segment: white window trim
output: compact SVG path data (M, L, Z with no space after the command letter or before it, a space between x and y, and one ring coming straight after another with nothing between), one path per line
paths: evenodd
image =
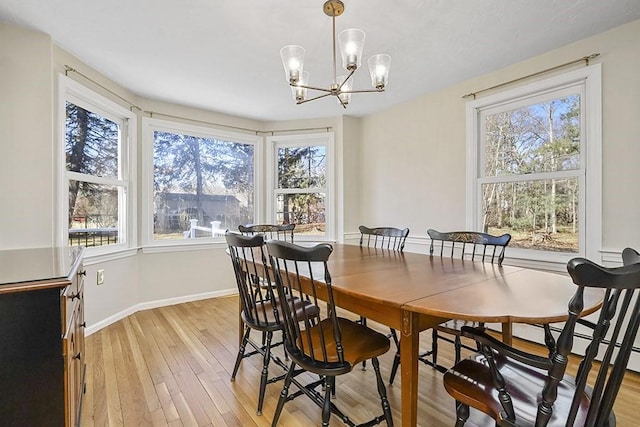
M187 134L200 137L221 139L254 145L254 218L258 218L259 208L262 204L262 196L264 189L261 166L263 155L262 138L258 136L222 130L212 127L202 126L161 119L142 117L142 189L141 206L142 248L144 253L150 253L197 250L226 247L224 237L204 237L195 239L153 240L153 156L154 132L159 131L180 134Z
M263 222L270 223L275 222L275 191L277 180L277 157L276 152L277 148L285 146L295 147L314 146L322 145L326 147L326 185L325 208L325 236L314 236L296 235L295 241L335 241L336 226L335 201L335 137L334 132L308 134L267 136L266 141L267 150L266 185L268 195L266 199L266 210Z
M584 109L584 121L583 128L586 150L582 150L583 169L587 171L585 179L585 189L581 193L580 203L580 209L584 209L585 224L580 224L584 231L584 247L578 255L557 253L509 248L507 255L511 260L524 265L559 269L564 269L567 261L576 256L583 256L601 264L602 228L602 101L601 64L596 64L584 68L468 102L466 106L467 163L466 208L466 226L470 229L478 229L479 190L478 183L480 161L478 139L481 130L480 111L515 99L542 93L576 83L584 83L584 98L581 102Z
M122 225L127 242L111 245L87 248L85 252L87 258L98 257L104 260L136 254L137 248L137 233L136 178L137 116L130 110L110 100L62 74L58 74L58 89L57 152L56 159L57 181L57 189L56 230L55 241L58 246L66 245L68 240L68 179L76 174L66 171L65 141L66 119L66 104L67 100L108 117L112 117L124 121L123 136L120 149L124 150L121 154L121 162L122 180L127 182L126 189L126 207L119 207L125 211ZM96 180L102 183L103 179L97 177ZM113 183L106 179L104 183Z

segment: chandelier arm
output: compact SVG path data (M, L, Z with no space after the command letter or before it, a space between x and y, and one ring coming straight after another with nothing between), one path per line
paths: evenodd
M337 96L337 98L344 109L346 109L347 108L347 104L344 102L340 96Z
M302 85L298 84L294 85L294 84L289 85L293 87L303 88L320 91L325 92L329 92L330 95L332 93L331 89L315 87L314 86Z
M351 70L344 80L339 86L337 90L339 91L337 92L348 93L350 92L346 91L341 91L342 87L352 76L356 70L357 69L352 69L354 70Z
M342 91L339 92L341 93L376 93L383 92L386 90L383 88L379 89L361 90Z
M300 104L315 100L326 97L332 95L331 93L327 93L311 98L300 101L297 101L297 104Z

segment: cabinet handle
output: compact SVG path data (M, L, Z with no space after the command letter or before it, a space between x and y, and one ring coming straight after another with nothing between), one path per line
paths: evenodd
M80 272L77 274L81 276L86 276L86 270L84 270Z
M81 358L81 352L78 353L78 354L73 357L73 359L75 359L80 360Z
M86 327L86 322L84 322L79 325L84 328Z

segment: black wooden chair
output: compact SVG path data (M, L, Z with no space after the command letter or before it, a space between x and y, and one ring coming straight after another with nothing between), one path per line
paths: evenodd
M284 374L269 378L268 370L270 361L274 362L286 371L288 366L272 353L271 349L284 342L273 342L274 331L284 331L281 320L283 307L290 307L295 310L302 310L311 318L318 315L319 309L311 304L296 297L279 298L268 284L272 283L269 269L263 266L269 266L262 235L248 236L227 232L225 236L233 266L241 304L241 316L244 326L244 332L230 380L234 381L242 359L259 353L263 359L263 366L261 375L257 414L261 415L264 400L266 385L284 378ZM257 343L250 339L250 333L253 329L262 333L262 344ZM247 345L252 347L254 351L246 352Z
M284 225L280 224L258 224L256 225L253 224L249 225L238 225L238 231L242 234L248 236L253 236L258 234L263 235L265 242L272 239L288 241L293 243L294 239L294 234L295 224L288 224ZM263 286L272 287L272 283L262 283Z
M409 229L407 228L402 229L391 227L382 227L370 228L360 224L359 229L361 234L360 239L360 246L373 247L381 248L401 252L403 251L406 239L409 233Z
M402 229L393 227L382 227L370 228L360 224L359 229L361 234L359 243L361 247L369 247L386 249L397 252L403 252L406 240L409 233L409 228ZM392 339L396 347L396 349L399 359L399 340L396 331L391 327L388 337ZM366 326L367 319L361 316L359 322ZM362 363L363 370L366 369L366 363Z
M475 408L494 418L498 426L585 426L612 427L616 424L613 405L622 382L640 323L640 302L637 298L637 291L640 287L640 254L628 247L623 253L624 266L616 268L603 267L583 258L574 258L567 265L568 272L577 286L576 292L568 304L568 319L547 357L531 354L506 345L478 328L463 328L464 335L480 343L481 351L457 364L445 374L443 379L446 390L456 401L457 427L463 426L469 416L469 407ZM565 373L573 343L576 324L587 327L591 340L580 360L575 378ZM589 288L600 288L605 290L604 302L595 323L580 318L583 305L583 295ZM594 360L599 353L602 357L601 362Z
M239 225L238 229L240 233L251 236L257 234L263 234L266 240L274 239L288 241L293 243L294 239L294 234L295 224L260 224L256 225Z
M435 254L444 257L457 257L474 261L490 262L502 265L506 248L511 239L511 234L504 234L500 236L495 236L485 233L468 231L452 232L439 232L430 228L427 232L431 240L429 251L431 256ZM438 349L438 341L441 340L453 344L455 353L455 364L460 361L462 347L475 352L477 349L464 344L461 339L461 327L466 326L484 326L475 322L454 319L432 328L432 345L431 350L419 355L419 360L443 372L448 369L437 363ZM400 357L398 352L395 357L390 376L390 382L392 385L400 363ZM550 334L549 326L545 326L545 334Z
M365 326L344 318L338 317L335 306L330 273L326 264L334 248L328 244L322 244L312 247L304 247L281 241L272 240L267 242L267 246L276 283L277 290L280 295L287 294L307 295L313 304L319 307L319 298L321 294L326 301L327 309L322 311L320 322L315 324L308 321L303 310L296 311L287 306L283 306L283 316L285 327L285 349L290 358L291 362L274 415L272 426L277 426L280 415L286 402L302 394L306 395L322 409L322 426L328 426L330 417L332 413L338 416L342 422L350 426L356 426L331 400L336 382L335 377L349 373L358 364L367 359L371 359L377 379L377 386L383 414L362 425L372 426L386 420L388 427L393 425L391 410L386 394L386 390L380 372L378 357L389 351L390 345L387 337ZM305 384L300 383L298 375L301 371L295 367L301 368L302 372L309 372L320 376L321 380ZM293 382L300 388L296 393L289 395L289 388Z

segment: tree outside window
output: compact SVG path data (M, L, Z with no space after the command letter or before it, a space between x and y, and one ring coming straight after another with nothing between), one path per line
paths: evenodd
M325 204L327 180L326 159L326 145L311 145L307 146L278 146L276 150L277 172L277 187L275 191L275 212L277 224L296 224L295 233L307 235L325 235L326 229L326 208Z
M120 153L121 154L123 121L109 118L67 100L66 105L65 136L65 152L68 187L68 244L90 247L112 245L126 242L126 232L124 234L121 214L126 206L126 192L128 184L122 177Z
M533 104L507 111L482 115L484 130L484 176L480 179L482 207L482 230L494 234L501 234L507 232L512 235L511 246L530 249L578 253L579 249L578 207L579 199L581 167L580 157L581 121L580 94L567 96Z
M233 140L227 137L200 135L196 133L155 129L153 133L153 239L157 240L220 237L224 235L225 230L237 230L238 225L254 222L254 144Z

